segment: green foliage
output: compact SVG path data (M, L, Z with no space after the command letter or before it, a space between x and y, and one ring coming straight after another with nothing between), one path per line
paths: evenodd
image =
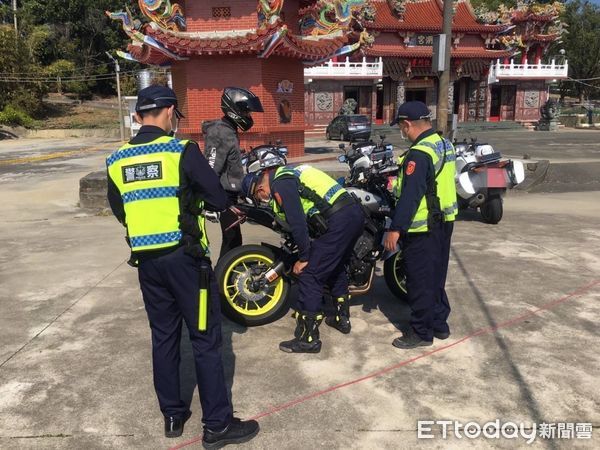
M568 33L563 38L563 46L566 52L566 57L569 63L569 76L574 79L587 79L600 77L600 28L600 7L587 1L575 0L566 4L566 9L563 15L563 19L568 25ZM600 98L600 80L588 80L581 83L567 81L561 83L561 94L575 96L582 100L586 97L595 98Z
M0 65L0 84L3 93L0 97L0 109L4 109L8 104L33 116L38 116L42 111L42 99L47 87L37 82L22 82L22 78L28 74L39 74L41 71L40 67L33 63L25 41L15 38L14 28L4 25L0 25Z
M114 66L104 53L126 48L128 40L119 23L109 19L103 12L123 10L127 4L134 13L138 12L136 2L127 2L120 0L19 0L18 18L19 34L16 41L13 26L13 14L10 1L0 0L0 47L3 51L0 55L0 72L4 77L0 79L0 89L3 93L0 99L0 110L7 104L17 105L35 117L40 112L36 102L46 92L51 91L75 94L80 99L90 98L96 94L113 96L116 92L116 83L110 75L114 70ZM138 67L134 64L121 65L127 71ZM32 78L42 78L34 83ZM29 91L36 100L32 101ZM13 76L6 78L7 73Z
M26 113L21 110L14 107L8 104L0 113L0 124L4 125L13 126L21 126L31 128L35 125L35 121Z

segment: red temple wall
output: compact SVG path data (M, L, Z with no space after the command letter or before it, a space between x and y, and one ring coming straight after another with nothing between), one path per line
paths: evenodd
M191 32L239 30L244 29L255 29L257 26L257 2L250 2L246 0L187 0L184 2L179 2L183 6L187 24L187 31ZM221 7L230 7L231 18L217 18L213 17L213 8L218 8Z
M304 152L304 100L303 67L301 61L279 57L260 59L255 56L213 56L193 59L173 65L173 85L180 101L180 106L186 117L180 124L179 134L201 140L200 131L202 122L222 117L220 106L220 98L224 87L237 86L249 89L259 96L266 112L252 114L256 125L248 132L240 134L241 147L247 149L252 146L275 141L280 139L288 146L291 156L301 156ZM282 99L287 99L291 107L291 123L280 123L279 104ZM293 93L277 93L278 83L285 79L293 82Z

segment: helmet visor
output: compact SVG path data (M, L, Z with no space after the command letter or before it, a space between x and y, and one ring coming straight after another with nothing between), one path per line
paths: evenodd
M242 101L236 102L236 106L243 112L265 112L259 98L257 97L253 97Z

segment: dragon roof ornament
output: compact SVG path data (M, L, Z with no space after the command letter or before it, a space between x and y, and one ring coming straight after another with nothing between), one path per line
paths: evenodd
M178 3L173 3L169 0L139 0L139 6L142 13L149 19L160 27L166 29L177 31L185 31L186 27L186 21L184 16L182 7Z
M339 30L350 30L352 22L372 21L374 18L374 10L370 5L368 0L318 0L312 7L306 8L301 11L300 27L303 35L328 35Z

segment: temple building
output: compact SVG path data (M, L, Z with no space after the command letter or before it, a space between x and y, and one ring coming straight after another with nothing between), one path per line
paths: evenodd
M357 104L355 112L368 115L376 123L389 123L399 103L408 100L422 100L435 112L438 74L432 71L433 40L442 30L443 0L180 0L176 3L166 0L137 0L141 16L135 18L130 11L106 14L120 22L131 40L126 52L120 52L121 57L147 64L170 67L175 90L186 118L180 125L180 134L199 139L202 122L220 117L220 96L224 87L233 86L249 88L260 97L265 109L265 114L255 114L255 127L240 136L243 148L278 140L285 142L292 156L304 153L304 133L307 128L326 124L336 116L347 99L354 99ZM548 97L548 82L567 77L567 62L547 55L550 45L560 39L563 27L558 18L562 5L521 3L514 10L501 7L498 12L475 12L467 0L455 0L452 32L450 108L460 121L512 120L532 123L539 118L539 109Z
M124 31L133 39L126 52L119 53L122 57L144 63L171 67L173 85L186 118L180 123L179 134L199 139L202 121L221 118L220 99L224 87L237 86L251 89L261 99L265 112L254 114L255 125L250 131L240 135L241 146L245 148L279 140L287 145L292 156L303 154L305 125L304 116L304 82L303 73L305 64L319 64L335 56L354 53L365 43L368 36L359 30L368 1L354 0L333 2L278 0L181 0L175 3L165 0L139 0L138 4L143 16L143 21L132 16L131 12L107 13L113 19L122 21Z
M539 109L548 98L548 82L566 78L568 68L563 56L547 57L549 45L560 38L563 28L558 19L561 4L545 5L524 4L514 9L501 8L497 13L476 13L467 0L454 1L454 14L452 27L451 78L449 101L450 108L460 121L488 121L513 120L525 123L538 121L540 114ZM351 97L357 102L356 113L369 115L374 123L386 123L390 121L398 104L408 100L419 100L428 104L434 115L437 101L437 73L432 72L433 37L442 32L443 4L442 0L371 0L375 18L364 26L375 41L349 57L333 59L324 65L305 69L306 122L313 125L326 124L337 114L345 101Z

